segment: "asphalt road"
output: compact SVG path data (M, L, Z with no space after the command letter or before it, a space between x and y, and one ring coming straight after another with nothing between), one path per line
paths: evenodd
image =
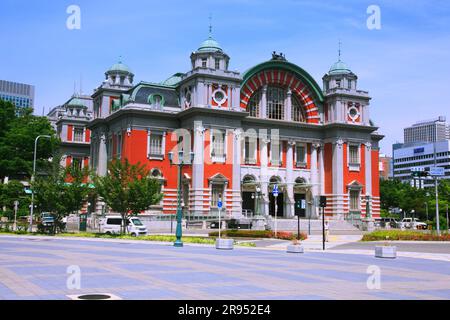
M389 243L397 245L397 251L402 252L414 252L433 253L450 254L450 242L413 242L402 242L392 241ZM382 245L386 242L354 242L335 246L329 250L348 250L353 249L364 250L368 250L372 249L377 245Z

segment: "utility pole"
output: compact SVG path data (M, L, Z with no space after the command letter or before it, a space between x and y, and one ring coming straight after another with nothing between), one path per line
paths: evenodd
M33 223L34 203L34 190L33 185L35 177L36 166L36 162L37 144L39 139L42 138L46 138L51 139L51 136L47 135L40 135L35 138L34 152L33 165L33 171L31 179L32 184L31 187L31 193L32 191L31 197L30 216L29 230L30 234L32 231Z
M449 229L449 222L448 207L448 203L446 206L446 213L447 227L447 233Z

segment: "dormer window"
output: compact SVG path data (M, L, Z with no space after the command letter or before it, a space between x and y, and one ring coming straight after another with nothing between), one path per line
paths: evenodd
M336 82L336 87L340 88L341 86L341 79L337 79Z
M352 88L352 81L350 80L348 80L348 89L351 90Z
M202 68L206 68L207 66L207 58L202 58L201 60Z
M220 59L216 58L215 61L215 69L220 69Z

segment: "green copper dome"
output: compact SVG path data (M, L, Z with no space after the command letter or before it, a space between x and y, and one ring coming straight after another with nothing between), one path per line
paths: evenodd
M329 71L329 74L347 74L351 73L351 71L345 63L339 59L340 60L333 64Z
M210 36L209 37L209 38L203 42L202 43L198 49L199 52L205 52L212 51L214 52L219 51L223 51L219 43Z
M131 69L120 61L119 62L113 65L108 71L109 72L121 72L132 73Z
M161 83L162 85L171 86L176 86L182 79L183 73L177 73L167 79Z
M81 107L79 106L85 107L85 106L82 100L76 97L74 97L69 101L68 106Z

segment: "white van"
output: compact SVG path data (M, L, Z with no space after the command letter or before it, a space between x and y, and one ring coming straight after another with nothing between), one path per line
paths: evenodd
M121 230L122 220L122 216L108 216L100 220L100 232L107 234L119 234ZM135 217L129 217L127 220L127 233L132 236L142 236L147 235L147 229L145 225L141 222L139 218Z

